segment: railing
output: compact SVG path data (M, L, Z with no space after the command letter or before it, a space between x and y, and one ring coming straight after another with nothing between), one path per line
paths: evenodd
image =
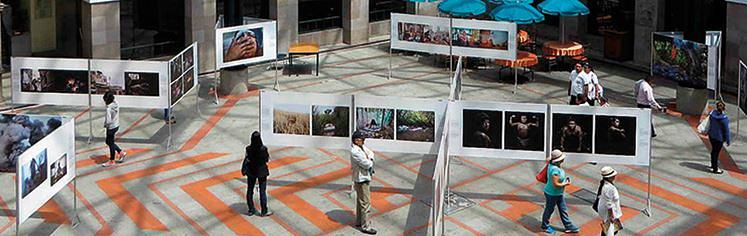
M328 29L339 28L342 26L342 20L341 16L332 16L328 17L314 19L301 21L299 21L298 29L300 35L301 34L315 31L319 31Z
M178 48L181 43L174 41L166 41L157 43L138 45L120 48L121 57L129 59L138 59L151 58L160 56L168 54L176 54L170 49L182 50Z

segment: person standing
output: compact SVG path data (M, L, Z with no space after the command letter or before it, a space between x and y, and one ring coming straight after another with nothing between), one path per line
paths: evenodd
M579 228L571 222L567 212L567 207L564 196L564 191L565 187L571 185L571 181L570 177L566 176L564 170L560 167L566 156L562 151L556 149L551 152L550 160L550 164L547 171L548 175L548 180L544 188L544 193L546 201L544 211L542 217L542 222L541 229L548 233L553 233L554 229L549 224L549 220L554 212L554 208L557 206L562 222L565 228L565 233L575 233L579 232Z
M597 195L598 201L596 209L602 221L602 230L601 235L606 236L613 236L622 228L622 224L620 220L622 213L620 202L620 198L618 190L614 184L614 181L617 173L613 168L606 166L601 169L602 180L601 180Z
M356 202L356 227L360 228L361 232L368 234L375 234L378 232L371 226L371 222L369 221L371 204L370 197L370 185L374 172L374 153L364 145L365 141L365 136L361 131L356 131L353 133L352 140L353 144L351 148L351 160L352 178L357 197Z
M590 106L594 106L597 99L599 95L599 91L598 89L600 85L598 78L594 71L592 66L588 63L585 63L583 67L584 69L580 76L583 77L585 84L585 92L587 101Z
M634 94L636 98L637 108L644 108L655 109L662 112L666 112L666 109L662 108L656 101L654 97L654 92L651 83L654 77L648 76L642 80L636 81L634 88ZM657 136L655 130L653 126L653 118L651 125L652 138Z
M123 163L126 156L126 152L123 152L119 146L115 142L115 136L118 131L119 127L119 108L114 96L113 92L106 92L103 97L103 99L106 105L106 111L104 123L104 127L106 128L106 137L105 142L109 148L110 153L110 157L108 161L102 164L103 167L107 167L115 165L117 163Z
M728 147L730 144L730 136L729 119L725 112L726 108L725 103L720 100L716 102L716 110L711 111L709 115L709 122L708 137L712 147L711 154L711 171L716 174L721 174L724 172L719 167L719 155L724 144L725 141Z
M274 213L268 210L266 190L267 178L269 175L269 170L267 164L269 160L269 155L267 147L264 146L259 132L254 131L251 136L251 143L245 149L245 156L242 167L242 175L247 176L247 184L246 199L248 207L248 212L249 216L256 215L265 217L270 216ZM253 200L254 192L254 188L258 181L261 209L261 213L256 210Z
M570 100L569 104L572 105L578 105L577 99L577 95L582 92L580 92L583 87L583 85L582 84L580 88L576 83L576 80L583 69L581 64L580 63L576 63L573 70L570 73L569 79L568 94L570 96Z

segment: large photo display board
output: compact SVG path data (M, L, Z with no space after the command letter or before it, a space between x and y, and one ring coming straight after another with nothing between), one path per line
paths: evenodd
M393 13L391 17L391 48L398 49L446 55L451 55L498 59L515 60L517 51L516 32L516 24L507 22L460 19L452 19L450 24L449 18ZM452 44L451 51L449 46L450 36Z
M409 98L317 94L261 91L261 131L267 145L319 147L345 149L350 147L352 133L356 130L363 132L367 137L367 145L380 151L434 154L438 152L438 141L441 131L440 122L444 122L446 102L440 100Z
M117 95L117 101L121 107L148 108L163 108L168 107L168 67L166 62L150 61L139 61L71 59L41 58L31 58L15 57L11 59L12 95L12 102L16 104L42 104L80 106L89 106L89 93L90 91L93 106L104 106L102 98L103 94L109 91Z
M276 21L265 21L236 26L216 29L216 69L234 66L261 62L275 60L277 56L277 26Z
M29 147L19 155L16 163L17 197L16 205L18 221L22 223L76 177L75 164L75 141L74 120L70 118L54 116L19 115L2 114L2 120L9 119L13 121L28 121L33 122L45 120L59 126L37 142ZM11 135L18 135L14 131Z
M688 84L705 88L707 79L708 67L708 47L707 45L683 39L676 35L661 33L653 33L652 42L652 56L651 71L652 75L661 77Z
M650 164L651 134L651 113L650 109L626 108L607 108L601 109L594 107L585 107L562 105L551 105L550 134L551 148L564 151L568 156L567 160L574 162L596 162L614 164L641 165L646 166Z
M198 82L198 68L197 53L198 51L197 44L196 42L178 54L168 62L169 68L169 85L168 87L170 92L169 96L170 106L177 104L184 96L197 86Z
M453 104L454 108L451 118L451 127L460 127L452 129L450 142L452 154L457 155L481 157L491 157L532 160L544 160L546 155L546 139L545 129L548 125L547 104L522 104L470 101L458 101Z
M739 105L743 112L747 113L747 66L744 62L740 60L739 65L739 87L740 85L739 92Z

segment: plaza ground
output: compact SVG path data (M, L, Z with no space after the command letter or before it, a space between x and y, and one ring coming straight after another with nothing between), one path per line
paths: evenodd
M348 151L316 148L272 147L268 187L269 205L276 215L264 218L248 216L244 196L246 181L239 172L250 132L259 129L258 90L253 90L240 95L222 97L216 105L208 89L214 81L204 76L199 90L186 96L174 109L177 120L169 143L169 127L163 123L163 110L122 109L119 143L130 155L126 162L111 168L100 167L108 152L104 144L103 108L88 109L79 107L37 106L15 111L32 114L58 114L76 117L77 190L71 185L57 195L21 226L22 234L45 235L74 235L107 234L130 235L153 234L191 235L200 234L223 235L354 235L354 199L350 197L350 165ZM707 172L709 148L706 140L695 132L698 117L680 115L674 108L666 114L654 113L658 137L653 139L651 199L651 217L645 215L647 192L647 167L613 166L620 173L617 184L622 196L624 235L745 235L747 231L747 128L737 135L735 98L727 98L735 141L720 158L727 173L718 176ZM537 162L464 157L453 157L450 182L451 191L472 201L476 205L446 216L446 235L521 235L538 234L544 200L541 187L533 178L543 163ZM435 65L433 57L394 55L392 77L388 78L387 43L328 52L321 55L320 75L280 76L279 89L283 91L342 94L359 94L444 99L448 97L449 70ZM432 179L435 156L400 153L378 153L376 176L372 184L373 224L381 235L430 235L429 219ZM512 76L505 74L500 82L495 68L465 71L463 86L463 100L563 104L567 102L567 72L537 73L534 81L522 83L514 95ZM565 165L575 184L567 190L571 217L583 235L598 235L599 223L587 197L597 189L600 165L572 162ZM608 64L595 63L597 73L613 106L633 107L632 84L646 74ZM14 174L0 173L0 234L15 234L15 207ZM260 65L249 68L247 75L251 88L272 89L275 73ZM661 102L672 101L675 96L674 85L666 81L658 81L654 91ZM9 97L9 80L6 73L3 83L6 101ZM73 206L73 194L78 198L76 212ZM88 143L90 124L94 138ZM552 225L561 226L556 214ZM313 64L313 57L300 59Z

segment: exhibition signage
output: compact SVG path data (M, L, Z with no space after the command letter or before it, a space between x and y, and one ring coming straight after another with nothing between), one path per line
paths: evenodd
M257 21L247 24L247 20L245 20L245 25L222 28L217 28L215 37L216 59L216 69L262 62L274 60L277 58L277 22L269 20Z
M198 52L197 43L195 42L177 55L169 61L169 88L170 93L169 96L170 106L173 106L179 102L182 98L196 87L198 83L198 70L196 65L199 65L197 53Z
M431 154L437 154L441 129L439 123L444 122L446 101L431 99L384 97L373 96L317 94L262 91L260 95L260 109L261 131L267 145L318 147L346 149L350 147L350 136L354 130L362 131L368 138L366 143L370 148L386 152L401 152Z
M76 177L75 160L75 127L74 120L70 118L55 116L18 115L3 114L0 118L0 122L4 127L3 132L9 132L11 136L23 136L20 132L30 132L22 126L29 124L36 130L32 130L31 134L38 132L49 132L46 136L25 150L17 157L16 168L16 193L17 224L21 224ZM12 146L25 145L20 143L13 143Z
M89 91L92 105L99 106L105 106L102 99L104 92L111 91L116 95L120 107L147 108L168 108L168 67L167 62L150 61L125 61L121 60L87 59L26 58L22 57L15 57L11 59L12 97L12 102L18 104L40 104L82 106L89 106Z
M680 34L657 32L652 34L652 51L651 74L655 76L666 78L695 87L701 87L705 88L708 74L708 46L692 41L682 39Z
M429 53L494 59L515 60L517 51L516 23L465 19L454 19L438 17L391 13L391 48Z

